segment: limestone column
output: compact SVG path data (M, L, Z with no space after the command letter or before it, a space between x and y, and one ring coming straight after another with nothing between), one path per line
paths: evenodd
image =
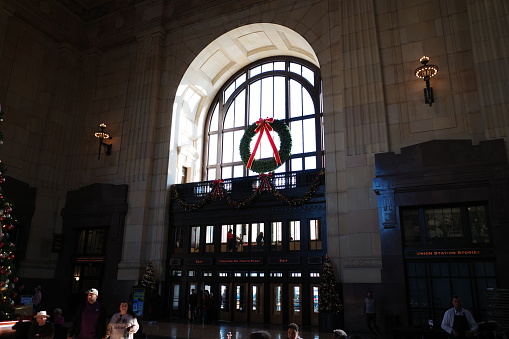
M479 98L481 114L485 123L485 136L490 139L506 137L509 132L509 117L507 113L509 106L507 91L507 77L498 75L509 75L509 36L508 31L509 23L507 19L509 15L509 9L506 0L494 0L490 1L476 0L468 0L468 10L473 53L479 92Z
M14 10L9 7L7 3L7 1L0 1L0 55L2 54L3 50L3 45L5 38L5 36L9 19L13 14L14 16Z
M382 72L378 42L376 34L375 11L372 0L359 0L357 1L343 1L341 7L341 47L343 55L343 75L346 146L348 155L369 154L388 151L387 122L382 82Z
M133 62L131 82L129 89L124 130L122 137L125 151L125 159L121 159L124 164L124 183L129 184L129 195L128 199L129 209L126 222L122 260L119 264L118 279L123 280L139 280L148 260L152 260L153 265L156 272L156 279L160 280L157 275L162 273L163 267L163 245L166 239L164 235L164 219L166 207L166 203L160 203L165 200L166 192L164 173L160 173L159 168L162 164L160 154L156 152L156 145L160 142L158 130L159 123L158 106L163 46L165 35L164 29L159 27L142 33L137 37L138 43L138 52Z

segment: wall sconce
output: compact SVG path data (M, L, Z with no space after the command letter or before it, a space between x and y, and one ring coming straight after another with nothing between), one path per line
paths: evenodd
M435 75L436 75L438 71L438 67L435 65L428 64L430 57L424 56L420 58L421 66L415 69L415 76L419 78L423 78L426 83L426 87L424 89L424 95L425 103L430 105L431 107L434 102L433 90L430 84L430 78Z
M105 139L112 139L112 137L105 130L106 126L103 122L98 126L102 129L101 130L94 133L95 137L99 138L100 143L99 141L98 159L100 159L101 149L101 147L104 147L104 151L106 155L107 156L111 156L112 144L108 144L102 141Z

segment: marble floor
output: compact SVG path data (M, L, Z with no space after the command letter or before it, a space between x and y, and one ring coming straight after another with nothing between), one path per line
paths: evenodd
M231 332L231 339L247 339L250 333L259 330L264 330L270 333L272 339L287 339L286 326L280 325L259 324L249 323L236 323L220 322L216 324L190 324L186 322L166 320L167 321L160 321L156 324L150 324L145 321L141 321L141 336L136 336L139 338L165 338L180 339L209 338L228 339L228 333ZM332 339L332 333L323 333L318 331L318 328L303 328L300 332L301 337L305 339L315 339L319 338ZM360 335L364 338L370 338L367 334L361 333L354 333Z
M245 323L239 323L219 322L216 324L207 324L207 325L195 323L191 324L182 320L176 320L166 319L153 324L143 320L140 321L140 329L134 339L191 339L206 338L229 339L228 334L231 331L231 339L247 339L250 333L260 330L265 330L271 334L271 339L287 339L286 326L280 325ZM300 334L303 339L315 339L319 338L332 339L333 337L332 333L327 333L319 332L317 327L305 328L301 329ZM0 324L0 336L3 339L23 339L11 328L16 322L4 322ZM372 338L366 333L347 333L361 335L362 338L367 339ZM66 323L69 327L71 324Z

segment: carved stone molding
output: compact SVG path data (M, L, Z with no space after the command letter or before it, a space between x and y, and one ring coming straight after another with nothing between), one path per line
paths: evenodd
M381 269L382 267L382 259L380 258L349 258L345 260L344 268L372 268Z

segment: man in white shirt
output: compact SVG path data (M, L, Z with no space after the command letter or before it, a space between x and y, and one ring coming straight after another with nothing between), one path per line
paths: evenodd
M453 308L446 311L441 325L442 329L448 333L455 338L468 338L473 337L477 329L477 325L471 314L468 310L462 308L460 296L453 296L452 301Z

